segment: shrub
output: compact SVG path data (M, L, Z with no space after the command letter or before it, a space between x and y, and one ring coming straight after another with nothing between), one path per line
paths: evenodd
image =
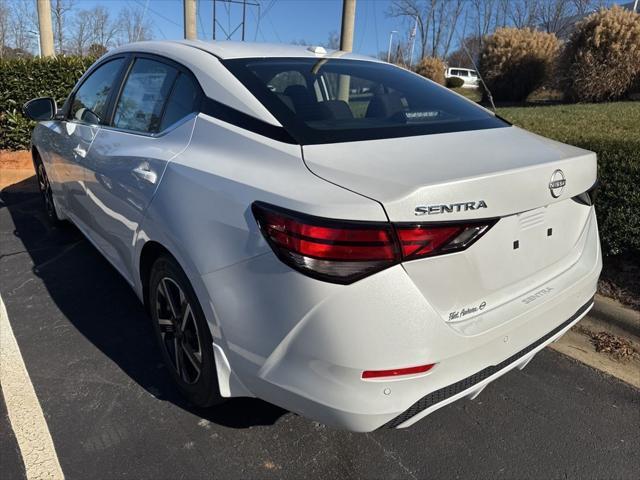
M22 105L31 98L46 96L51 96L61 105L79 78L93 62L96 58L86 57L58 57L56 58L25 58L0 60L0 149L17 149L28 148L31 134L34 123L25 118L21 112Z
M433 81L442 85L446 84L444 75L446 68L444 61L436 57L423 57L416 67L415 72Z
M465 81L461 78L457 77L451 77L446 79L446 86L449 88L459 88L463 86Z
M576 101L602 101L618 99L631 91L640 76L640 14L614 6L610 9L603 9L589 16L577 26L566 45L562 58L562 86L567 98Z
M524 101L530 93L543 85L551 76L559 48L559 43L555 35L530 29L500 28L486 40L480 59L480 70L487 86L496 100L509 101Z

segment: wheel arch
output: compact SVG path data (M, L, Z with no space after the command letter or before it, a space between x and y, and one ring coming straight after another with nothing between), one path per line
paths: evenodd
M31 147L31 156L33 161L35 162L36 158L42 158L42 157L38 149L35 145L32 144Z
M254 396L233 371L230 365L223 347L225 343L223 339L214 335L214 340L213 344L218 382L218 387L220 392L223 397L234 397L238 396L247 397L252 397ZM147 240L142 247L140 252L138 264L139 268L139 280L141 283L142 300L146 310L150 314L150 306L148 302L149 292L149 281L152 267L155 261L162 255L166 255L174 259L177 264L186 273L187 271L177 257L163 244L155 240ZM188 278L197 297L199 297L198 292L198 285L193 285L193 279ZM206 317L209 306L205 304L198 298L202 307Z
M177 259L165 246L158 242L153 240L148 240L143 246L140 253L138 265L139 269L139 279L141 283L142 299L145 308L149 311L148 299L149 289L149 281L152 267L155 261L162 255L167 255L174 259L179 266L181 264Z

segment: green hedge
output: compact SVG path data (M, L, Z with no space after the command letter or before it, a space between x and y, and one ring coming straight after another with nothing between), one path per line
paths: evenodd
M22 105L31 98L46 96L54 97L60 107L77 81L90 65L94 62L96 58L84 57L59 57L54 59L20 59L0 60L0 149L7 149L14 150L28 148L33 123L25 118L21 112Z

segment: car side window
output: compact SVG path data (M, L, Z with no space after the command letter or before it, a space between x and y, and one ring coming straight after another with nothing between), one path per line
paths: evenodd
M160 126L163 108L178 71L174 68L166 64L145 58L138 58L129 72L115 110L113 126L123 129L149 133L156 132Z
M188 74L180 73L171 92L165 110L160 126L159 131L162 131L191 113L197 110L196 102L198 97L198 88Z
M124 61L123 57L108 62L97 68L82 84L75 94L73 100L70 110L70 118L82 122L92 124L100 124L105 118L107 111L109 96L113 88Z

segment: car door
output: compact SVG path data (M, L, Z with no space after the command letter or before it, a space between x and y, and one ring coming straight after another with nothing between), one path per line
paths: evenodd
M86 206L86 194L84 182L86 175L86 159L92 143L107 115L109 102L126 62L124 57L114 57L91 69L74 90L47 133L52 175L59 186L58 198L69 217L86 233L89 227Z
M469 83L469 72L466 70L459 70L459 76L463 79L464 83L464 86L467 86Z
M148 55L139 55L134 58L124 79L119 95L114 100L109 124L98 131L85 162L87 170L86 192L91 210L93 240L112 263L129 281L133 281L132 257L134 236L146 209L154 194L168 162L187 147L193 128L198 103L201 95L199 87L192 75L173 62Z

